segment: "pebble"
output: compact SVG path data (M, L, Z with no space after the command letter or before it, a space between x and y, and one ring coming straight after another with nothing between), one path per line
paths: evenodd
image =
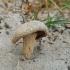
M6 22L4 26L6 27L4 28L10 28L8 24Z
M10 32L6 31L6 34L9 35L9 33Z
M70 29L70 24L66 24L65 28L68 29Z
M68 70L70 70L70 66L68 66Z
M2 29L1 25L0 28L1 29Z

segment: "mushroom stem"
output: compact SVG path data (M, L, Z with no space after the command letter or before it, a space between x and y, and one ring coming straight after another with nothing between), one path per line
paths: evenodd
M34 44L37 34L38 33L33 33L31 34L30 34L24 37L23 46L22 54L24 55L26 59L30 59L32 53L34 48Z

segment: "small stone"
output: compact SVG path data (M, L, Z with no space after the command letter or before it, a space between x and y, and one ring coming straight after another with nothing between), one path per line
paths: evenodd
M69 33L70 36L70 31L68 31Z
M53 38L50 36L47 38L50 40Z
M60 56L62 54L57 54Z
M58 38L58 36L54 36L53 42L54 41Z
M24 59L20 59L20 61L24 61Z
M48 42L50 44L54 44L52 42Z
M39 42L39 45L41 45L41 42Z
M0 18L0 24L2 19L3 20L4 19Z
M70 66L68 66L68 70L70 70Z
M58 48L55 48L56 51Z
M63 43L68 43L65 41L63 41Z
M55 38L51 41L55 41L56 39L56 37L53 37Z
M43 40L43 43L45 43L45 40Z
M60 33L62 34L64 31L65 30L61 30Z
M39 47L38 45L37 49L38 51L42 50L40 45Z
M65 63L67 64L66 60Z
M35 62L35 60L32 61Z
M2 29L1 25L0 28L1 29Z
M3 4L7 7L8 7L8 4L7 3Z
M8 24L6 22L4 26L6 27L4 28L10 28Z
M38 41L41 42L41 41L42 40Z
M55 26L52 26L53 33L54 32L58 31L57 30Z
M9 35L9 33L10 32L6 31L6 34Z
M11 50L10 53L13 53Z
M70 29L70 24L66 24L66 28L69 29Z

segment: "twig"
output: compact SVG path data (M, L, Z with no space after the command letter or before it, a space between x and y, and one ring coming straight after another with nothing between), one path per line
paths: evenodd
M50 17L50 12L48 6L48 1L46 0L46 7L48 11L48 17Z

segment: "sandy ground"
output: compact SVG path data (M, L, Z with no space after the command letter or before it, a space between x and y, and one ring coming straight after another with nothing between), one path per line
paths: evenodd
M65 28L65 26L59 25L51 26L51 28L49 28L49 32L50 38L46 37L42 38L40 41L36 41L35 46L35 47L34 51L30 60L26 60L24 57L24 56L21 55L22 47L22 39L20 40L15 44L12 43L11 38L12 40L12 35L17 28L22 25L22 22L23 20L18 11L17 13L14 12L2 13L3 9L1 7L0 9L0 70L70 70L70 29Z

